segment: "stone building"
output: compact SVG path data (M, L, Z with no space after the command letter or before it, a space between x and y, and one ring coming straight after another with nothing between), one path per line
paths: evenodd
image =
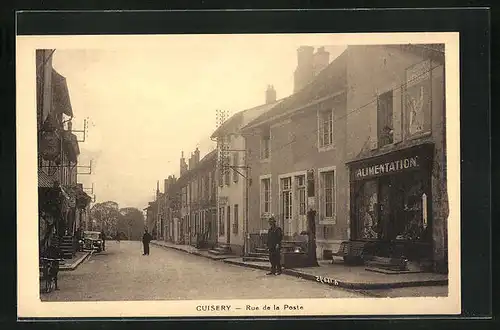
M245 140L241 134L240 129L256 118L272 108L281 101L276 101L276 92L273 86L268 86L266 93L265 103L256 107L241 111L233 115L227 120L212 134L211 138L218 141L219 148L217 150L219 160L217 173L218 191L217 211L218 227L218 243L228 247L233 253L241 254L244 246L245 236L245 224L247 215L246 210L246 181L247 171L245 167L247 154L245 152L246 149Z
M389 250L400 250L408 259L424 262L432 262L435 271L447 271L447 220L446 161L446 127L444 61L444 45L387 45L383 46L348 46L348 82L347 105L349 112L347 119L347 153L350 188L350 239L383 241L392 243L380 246L378 253L386 257L390 254Z
M312 81L304 86L296 82L297 91L271 110L257 118L242 129L245 138L252 183L249 194L251 233L265 232L269 215L276 214L289 240L297 239L304 228L304 209L314 208L317 212L316 220L317 253L320 258L338 250L342 241L373 243L373 253L380 257L405 258L423 265L431 263L435 271L447 271L447 217L446 166L444 64L444 48L440 45L382 45L378 46L351 46L316 76L296 73L295 78L314 77ZM298 55L311 58L312 51L301 48Z
M318 254L321 258L323 250L337 250L342 241L348 238L348 214L347 201L348 189L347 170L345 166L345 139L346 89L346 53L344 52L319 73L314 72L314 67L309 65L310 76L315 78L310 82L269 111L248 124L242 131L245 137L249 156L248 163L251 169L252 186L250 188L250 231L254 238L253 245L259 245L259 236L266 232L268 227L268 218L273 214L282 228L287 241L303 241L307 227L307 211L313 206L317 211L316 238ZM303 46L299 50L298 68L302 65ZM317 184L310 185L311 180Z
M66 79L52 67L52 58L55 50L36 50L36 80L38 156L39 234L40 254L51 244L62 246L65 258L70 258L75 252L74 235L77 229L84 224L81 216L88 217L88 206L91 201L90 197L83 191L82 185L77 184L77 173L78 157L80 153L79 143L72 129L73 110L71 104Z

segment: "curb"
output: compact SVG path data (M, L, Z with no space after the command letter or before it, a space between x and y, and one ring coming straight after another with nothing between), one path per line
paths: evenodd
M202 257L213 260L220 261L218 260L223 260L231 258L235 257L229 256L225 256L223 257L215 255L213 256L208 255L195 251L191 252L175 246L170 246L159 244L160 243L151 242L151 244L152 244L159 247L170 249L172 249L189 254ZM235 258L238 258L236 255Z
M82 263L91 256L91 252L86 252L82 257L77 260L72 264L68 266L61 267L60 266L59 271L72 271L74 270Z
M385 283L358 283L342 281L301 272L293 269L284 269L281 273L288 275L298 277L306 280L313 281L326 285L351 290L365 290L388 289L408 287L438 286L447 285L449 280L437 280L421 281L407 282ZM263 270L270 270L270 266L248 264L231 260L224 260L224 262L234 265Z

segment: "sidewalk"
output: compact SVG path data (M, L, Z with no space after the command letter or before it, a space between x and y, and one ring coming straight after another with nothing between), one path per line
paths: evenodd
M230 258L239 258L238 256L232 255L217 255L211 254L206 250L197 249L197 248L190 245L179 245L168 242L162 241L151 241L151 244L162 247L169 248L184 252L198 256L200 256L214 260L222 260Z
M391 275L367 271L364 266L347 266L340 262L323 261L319 261L319 267L315 267L288 269L283 269L283 274L295 276L305 279L319 282L326 285L339 287L348 289L365 290L379 290L412 287L435 286L447 286L448 280L446 275L430 273L419 273L395 274ZM238 259L224 260L224 262L236 265L258 269L266 270L270 270L270 264L266 262L259 262L245 261L241 258Z
M364 291L366 294L378 297L405 295L410 292L414 292L415 296L447 296L447 291L448 279L447 275L430 273L384 274L365 270L365 266L348 266L340 261L319 261L319 267L315 267L288 269L283 269L283 274L299 277L306 280L315 281L319 284L354 290ZM271 266L268 262L248 261L243 261L243 258L233 255L217 256L189 245L177 245L172 243L160 241L152 241L151 243L155 245L170 248L195 255L201 256L215 260L220 260L229 264L269 271Z
M84 261L90 256L90 252L76 252L75 256L71 259L66 259L62 262L61 262L59 267L59 271L71 271L75 269Z

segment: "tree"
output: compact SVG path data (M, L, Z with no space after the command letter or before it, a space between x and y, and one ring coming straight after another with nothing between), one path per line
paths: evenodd
M91 216L93 221L96 221L97 226L100 230L105 232L107 236L115 236L117 231L117 225L120 217L119 206L117 202L111 201L106 201L108 202L98 203L93 206L91 210Z
M120 216L119 221L117 227L118 232L126 235L128 240L141 240L144 228L144 217L142 211L136 208L130 207L126 207L119 210Z

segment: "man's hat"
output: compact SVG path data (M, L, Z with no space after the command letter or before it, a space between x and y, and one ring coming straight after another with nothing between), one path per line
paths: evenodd
M276 222L275 216L273 215L271 215L268 220L270 222Z

